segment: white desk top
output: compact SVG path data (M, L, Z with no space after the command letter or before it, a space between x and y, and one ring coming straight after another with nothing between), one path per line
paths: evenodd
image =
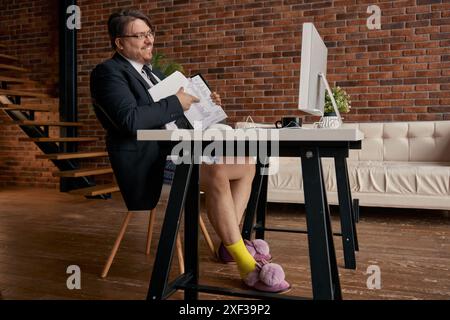
M296 128L288 129L273 129L251 128L245 129L236 129L230 130L208 129L203 131L199 130L138 130L137 135L137 140L146 141L184 141L189 140L200 141L266 141L270 140L287 141L358 141L363 140L364 134L359 130L354 128L322 129L305 129L307 128L300 129Z

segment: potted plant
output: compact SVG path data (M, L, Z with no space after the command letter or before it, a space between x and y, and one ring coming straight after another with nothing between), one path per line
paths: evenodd
M338 86L332 89L332 91L339 113L347 113L350 111L351 107L351 103L350 96L345 90ZM324 115L327 116L336 116L332 102L330 97L327 91L326 92L325 96Z
M325 97L324 116L320 120L318 124L318 128L339 128L342 123L342 118L337 116L330 97L327 91ZM340 114L349 112L351 107L350 97L345 90L340 87L333 87L332 91L336 104L338 110Z
M184 74L184 70L182 65L172 60L170 60L166 59L165 55L161 53L155 53L152 58L152 63L151 61L152 66L156 68L162 72L165 76L169 76L171 74L176 71L179 71Z

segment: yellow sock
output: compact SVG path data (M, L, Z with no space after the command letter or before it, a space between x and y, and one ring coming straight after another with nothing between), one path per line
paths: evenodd
M232 256L236 262L240 273L241 278L246 278L247 274L254 270L256 266L256 262L252 255L248 251L246 247L242 238L237 242L230 245L225 245L225 247Z

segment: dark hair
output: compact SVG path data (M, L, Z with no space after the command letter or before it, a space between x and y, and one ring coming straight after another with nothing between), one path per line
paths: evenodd
M120 11L111 14L108 20L108 32L110 37L112 49L116 49L115 38L119 37L124 35L124 31L127 25L131 22L137 19L141 19L148 25L151 30L155 30L149 19L145 14L138 10L134 9L124 9Z

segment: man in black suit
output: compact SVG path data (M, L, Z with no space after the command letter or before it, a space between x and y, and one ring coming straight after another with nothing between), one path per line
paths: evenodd
M137 142L136 133L138 129L150 129L163 127L166 123L179 119L196 99L180 90L177 94L155 103L147 90L157 81L156 77L163 79L164 75L156 70L150 70L146 68L150 74L145 74L144 66L152 59L153 38L152 29L139 19L127 24L129 17L117 15L110 18L109 31L113 34L112 45L116 52L112 58L99 65L91 73L91 93L94 103L94 108L99 119L103 126L107 131L106 144L110 159L117 181L126 204L130 211L151 209L155 207L158 201L163 181L163 175L166 155L155 141ZM147 32L136 32L134 28L141 28ZM125 31L126 26L132 30ZM136 26L136 22L141 22L140 25Z
M149 18L138 10L123 10L111 15L108 21L108 29L112 46L116 52L112 58L95 67L91 75L91 92L97 117L107 132L106 143L111 164L121 192L129 211L153 209L157 204L162 189L164 167L168 150L162 150L157 142L148 141L144 142L135 140L138 129L159 129L168 123L183 117L183 112L189 109L192 103L198 102L197 98L185 93L181 87L177 94L154 103L147 89L165 77L158 70L152 70L150 65L155 34ZM240 234L239 225L250 195L252 182L255 172L255 165L248 164L216 164L202 165L200 171L200 184L207 190L206 195L207 212L212 225L222 241L222 256L227 253L229 258L236 261L242 278L247 285L266 291L284 291L285 282L280 286L266 285L257 279L261 269L254 257L257 253L252 243L244 244ZM221 105L220 96L213 91L211 98L216 104ZM269 254L267 246L265 253Z

